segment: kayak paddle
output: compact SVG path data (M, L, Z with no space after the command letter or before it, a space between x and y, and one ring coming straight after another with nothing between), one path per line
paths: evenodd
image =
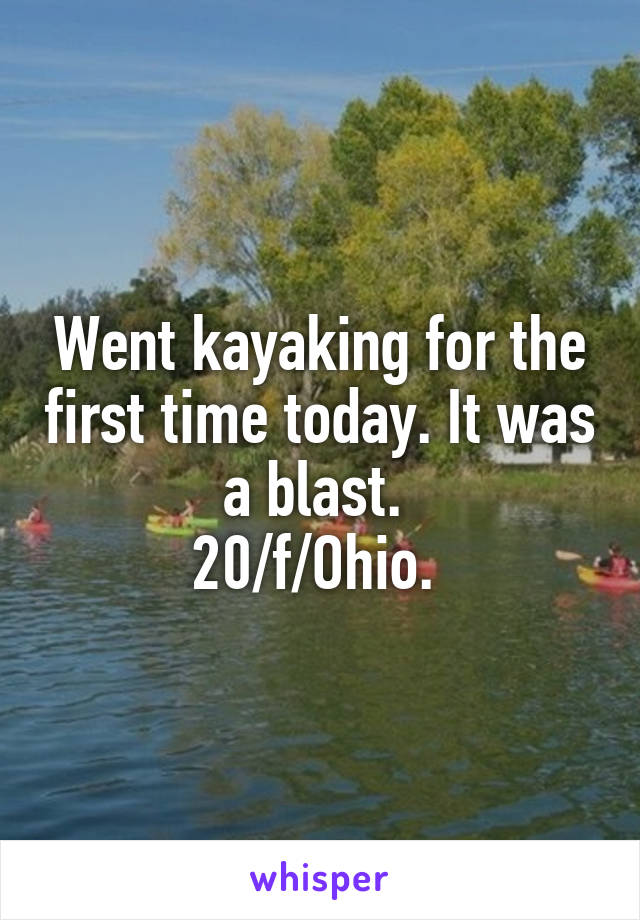
M429 517L426 517L412 529L409 533L405 535L405 539L407 539L416 533L423 528L429 519Z
M152 507L153 507L155 511L166 516L170 516L170 512L169 512L165 509L159 506L154 504Z
M555 557L560 561L576 561L580 560L584 558L582 554L577 553L568 551L560 550L555 550Z

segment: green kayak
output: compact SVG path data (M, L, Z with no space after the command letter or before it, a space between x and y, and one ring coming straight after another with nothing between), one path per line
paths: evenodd
M195 516L183 525L186 528L217 528L219 521L217 518L207 518ZM147 524L155 524L165 526L169 526L162 523L166 520L166 515L156 514L149 514L147 520Z
M152 534L176 537L194 537L198 532L198 528L194 526L180 526L174 527L168 524L162 524L148 521L145 526L146 530Z

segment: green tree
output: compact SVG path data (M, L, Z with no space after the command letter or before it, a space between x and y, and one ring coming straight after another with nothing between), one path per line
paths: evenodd
M450 96L442 93L433 93L411 78L406 76L391 79L383 85L377 102L370 107L360 98L347 104L337 129L331 140L333 159L338 171L345 181L349 195L355 201L367 204L376 203L378 184L377 168L380 154L391 152L405 136L432 136L457 126L459 119L458 107Z
M353 231L344 243L345 270L353 296L366 312L384 310L405 328L421 330L433 313L444 312L452 328L463 328L473 323L480 303L499 300L512 283L517 286L518 276L530 268L541 242L551 231L546 209L548 198L539 180L531 176L491 181L483 160L459 132L449 131L433 137L408 137L391 153L382 158L379 168L379 205L360 209Z
M269 266L274 258L285 260L297 249L294 231L297 221L311 208L319 190L332 176L327 133L310 125L300 129L290 126L280 114L264 115L253 108L240 108L234 112L230 124L209 125L203 129L197 142L186 154L181 168L182 194L170 196L168 208L172 227L161 243L164 259L192 270L210 270L221 280L240 286L254 304L271 308L280 328L287 328L288 318L275 301L269 275Z
M264 115L250 107L235 111L229 125L214 125L204 128L197 143L188 151L182 168L183 195L170 198L169 209L172 226L161 247L164 258L173 263L212 271L216 277L244 291L250 305L259 308L252 316L254 325L267 324L281 331L301 327L309 312L320 312L327 318L341 276L334 252L336 234L334 223L340 209L339 183L332 166L327 132L312 126L295 129L280 115ZM303 374L299 391L309 400L322 386L307 372Z
M607 170L607 175L596 191L615 207L617 213L636 225L640 225L640 60L636 58L627 58L614 68L600 67L594 71L587 94L587 118L588 134Z
M640 308L637 304L633 309L627 307L605 319L593 338L592 361L597 395L594 408L599 425L598 442L603 449L618 455L630 455L640 453L640 364L637 358L640 347Z
M472 90L464 107L464 130L474 147L484 159L492 177L504 176L512 179L525 172L538 177L548 191L552 204L566 204L575 194L580 183L585 155L582 138L582 116L579 108L570 92L551 90L535 79L509 90L485 79Z
M533 276L537 301L546 312L566 313L599 314L611 312L621 296L632 284L636 263L633 240L620 220L596 208L581 218L571 230L565 233L556 233L551 245L547 248L545 258L534 266Z
M15 320L12 314L10 304L4 296L0 301L0 401L7 398L13 390L15 371L15 364L21 344Z

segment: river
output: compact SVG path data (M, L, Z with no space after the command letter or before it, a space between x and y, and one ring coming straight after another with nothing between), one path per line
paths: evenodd
M411 516L433 515L417 546L438 558L441 570L432 591L321 592L308 583L296 597L268 588L260 595L228 590L193 592L191 583L199 561L190 541L150 536L141 525L152 501L176 505L184 494L140 488L127 491L50 490L48 509L55 526L50 540L30 540L10 531L0 545L0 837L71 838L278 838L637 837L640 833L640 706L640 596L610 597L579 585L573 565L554 561L554 549L601 551L613 536L638 553L635 511L467 499L411 500ZM31 496L25 490L0 488L0 525L26 513ZM259 513L247 524L221 527L220 533L240 531L257 540L269 522ZM204 511L216 514L219 496Z

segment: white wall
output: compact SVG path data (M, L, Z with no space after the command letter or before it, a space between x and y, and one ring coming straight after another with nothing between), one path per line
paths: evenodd
M592 461L592 451L590 445L583 445L576 444L572 445L567 445L567 450L561 454L560 461L563 464L573 465L590 464Z
M515 451L512 446L499 443L488 443L485 448L488 458L493 462L500 465L544 465L553 463L553 446L542 443L535 443L525 452ZM560 456L560 463L564 465L586 465L592 463L592 451L590 445L567 445Z
M486 450L490 460L496 464L507 465L534 465L551 464L553 461L553 449L551 445L536 443L531 445L531 449L526 452L518 452L514 450L512 446L495 443L491 443L486 446Z

